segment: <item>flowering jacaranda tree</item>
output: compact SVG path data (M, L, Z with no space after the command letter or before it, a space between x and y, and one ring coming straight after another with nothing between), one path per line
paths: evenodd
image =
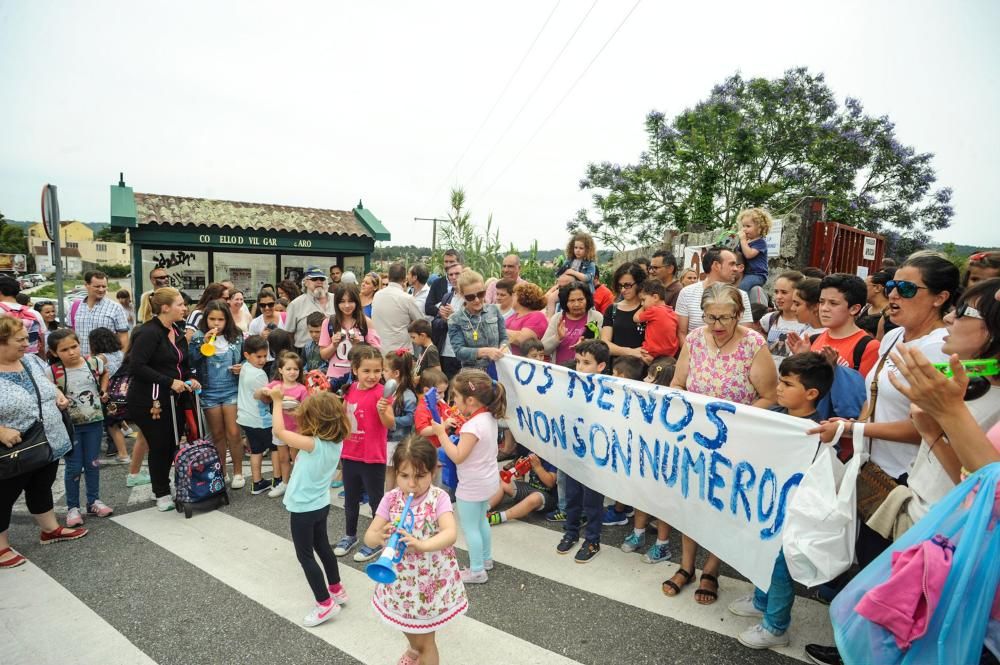
M644 123L649 145L634 164L591 163L579 187L593 191L593 215L581 209L567 227L586 229L607 245L618 248L656 243L665 230L703 230L732 227L741 208L764 205L778 215L791 210L803 196L820 196L828 199L828 218L871 231L890 234L900 248L921 245L928 240L927 232L948 227L953 214L950 188L936 188L931 153L920 153L898 139L890 118L867 116L859 100L849 98L840 106L822 76L799 67L774 80L759 78L746 80L737 73L713 89L708 98L669 121L660 111L649 112Z

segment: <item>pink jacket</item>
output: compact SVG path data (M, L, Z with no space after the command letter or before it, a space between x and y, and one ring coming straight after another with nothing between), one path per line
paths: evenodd
M868 591L854 608L858 614L890 631L894 636L898 647L903 651L908 650L912 642L924 636L927 630L952 564L955 546L946 538L938 534L931 540L892 554L891 573L888 581Z

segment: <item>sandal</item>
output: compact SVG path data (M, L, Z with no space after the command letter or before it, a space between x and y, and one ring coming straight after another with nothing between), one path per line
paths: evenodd
M706 573L701 574L700 583L708 582L715 585L714 591L713 589L700 588L695 591L695 601L702 605L710 605L717 601L719 585L717 577ZM700 594L701 599L698 598Z
M681 568L679 568L670 579L664 581L661 588L663 593L669 597L673 597L678 595L683 587L687 586L692 581L693 573ZM672 579L678 575L681 575L684 581L678 586Z
M419 653L413 650L408 648L402 655L396 665L419 665Z
M0 557L8 553L13 553L12 557L4 561L0 561L0 569L13 568L26 563L27 559L22 555L8 546L7 548L0 550Z

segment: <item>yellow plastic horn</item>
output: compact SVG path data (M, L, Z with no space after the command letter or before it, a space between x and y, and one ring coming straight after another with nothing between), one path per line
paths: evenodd
M205 343L202 344L200 348L202 355L207 356L213 356L216 352L216 348L215 343L216 335L214 333L207 337Z

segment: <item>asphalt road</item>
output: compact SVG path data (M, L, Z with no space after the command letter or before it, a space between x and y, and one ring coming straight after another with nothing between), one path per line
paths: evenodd
M349 556L341 559L344 584L352 598L335 619L309 630L298 624L313 602L291 547L287 513L278 499L250 495L248 487L231 493L232 505L191 518L154 510L149 487L125 488L125 466L102 468L102 499L115 508L114 518L86 520L91 534L79 541L43 547L23 504L16 507L10 534L12 543L31 563L0 573L0 647L0 663L7 665L156 663L163 665L262 663L269 665L317 663L394 663L405 647L404 639L377 619L369 605L373 585ZM730 615L725 606L751 589L731 568L724 568L719 602L706 608L694 603L692 584L676 599L662 595L659 584L676 570L680 549L679 535L672 534L673 562L650 565L617 549L630 527L604 527L602 553L584 566L554 552L561 530L540 518L497 526L493 532L496 566L487 585L469 587L470 612L439 634L443 663L627 663L637 665L676 663L716 665L720 663L774 664L804 661L803 645L808 642L833 643L825 608L798 591L789 647L778 651L754 651L741 646L734 636L755 622ZM343 533L343 512L335 492L328 525L332 542ZM57 513L65 513L61 477L56 481ZM367 526L368 508L363 508L361 530ZM464 550L458 551L463 565L468 564Z

